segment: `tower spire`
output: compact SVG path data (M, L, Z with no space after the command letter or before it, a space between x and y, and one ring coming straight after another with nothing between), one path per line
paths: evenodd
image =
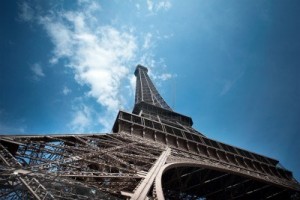
M137 78L136 85L136 89L135 104L137 104L141 102L143 102L168 110L173 111L170 107L161 96L155 87L148 75L148 69L142 65L138 65L134 73Z
M154 119L154 120L163 121L167 123L179 123L188 126L192 126L193 123L191 118L187 116L174 112L171 108L165 101L159 93L148 75L148 69L141 65L137 65L136 69L134 73L136 77L136 86L135 103L133 113L145 116L146 117Z

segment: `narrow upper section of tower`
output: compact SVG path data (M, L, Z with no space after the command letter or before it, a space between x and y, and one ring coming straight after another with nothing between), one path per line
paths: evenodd
M172 110L169 106L164 100L158 92L148 75L148 69L142 65L138 65L134 73L137 78L136 85L136 89L135 104L142 102L143 102L154 105L154 106L164 108L162 109Z
M146 117L171 123L179 123L188 126L192 126L193 123L191 118L178 113L174 112L161 96L155 87L148 75L148 69L142 65L138 65L134 73L136 77L136 84L135 105L133 111L133 113L141 115L146 116Z

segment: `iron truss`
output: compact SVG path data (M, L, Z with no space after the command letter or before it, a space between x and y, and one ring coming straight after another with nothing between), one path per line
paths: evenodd
M164 151L166 147L152 142L145 142L133 136L121 134L112 134L108 135L86 135L52 136L43 136L1 137L0 172L0 199L119 199L124 197L121 193L134 192L141 182L147 175L153 165Z
M163 143L124 132L104 135L83 135L23 136L1 137L0 190L0 199L147 199L256 199L298 199L299 186L295 181L285 178L262 174L233 165L223 163L202 155L169 146Z
M299 199L300 185L293 177L291 172L278 166L277 160L248 151L208 138L193 128L191 118L173 111L162 98L151 81L147 73L147 68L139 65L136 70L137 84L135 105L132 113L120 111L113 127L113 133L109 134L56 135L42 136L0 136L0 199L36 199L40 200L49 199L156 199L195 199L218 200L235 199L240 200L249 199L275 199L280 200Z

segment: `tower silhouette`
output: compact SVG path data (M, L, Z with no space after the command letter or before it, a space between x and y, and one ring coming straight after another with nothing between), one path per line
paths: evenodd
M277 160L210 139L192 127L193 123L192 118L176 112L172 110L158 92L148 75L146 67L138 65L134 73L137 79L136 88L135 104L132 112L119 111L111 133L105 134L57 135L6 136L0 136L0 199L160 199L205 199L209 200L232 199L299 199L300 185L293 177L291 172L279 166Z

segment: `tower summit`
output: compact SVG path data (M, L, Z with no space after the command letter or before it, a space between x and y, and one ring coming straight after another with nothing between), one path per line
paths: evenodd
M142 65L138 65L134 73L136 77L136 86L135 103L133 111L134 114L137 114L150 117L150 118L155 119L159 121L163 121L167 123L180 124L188 126L192 126L193 122L191 118L187 116L177 113L170 108L170 107L161 96L155 87L148 75L148 69Z
M46 135L48 136L34 135L19 136L15 135L0 135L0 199L142 199L156 199L160 200L169 199L192 199L225 200L229 199L246 200L267 199L280 200L299 199L300 185L294 178L291 172L280 167L277 160L211 139L203 135L192 127L193 123L191 118L176 112L172 110L158 92L148 75L148 71L146 67L138 65L134 73L137 79L136 88L135 104L132 112L119 111L111 133L107 134L98 133L90 134Z

